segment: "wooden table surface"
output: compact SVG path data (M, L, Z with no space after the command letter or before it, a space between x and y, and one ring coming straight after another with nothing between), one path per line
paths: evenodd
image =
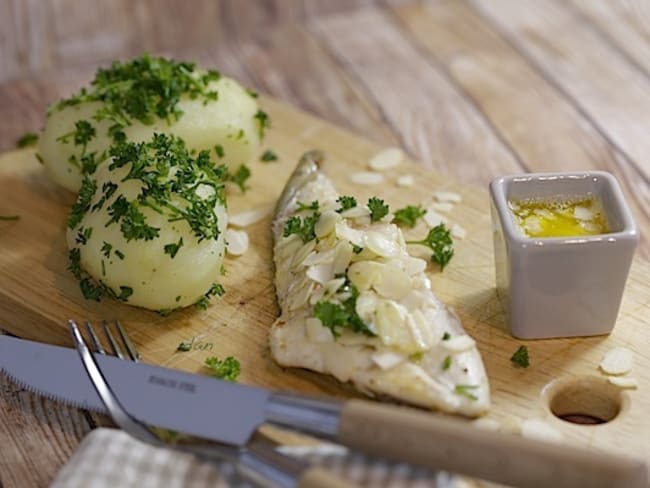
M89 80L99 64L145 52L194 60L233 76L249 86L386 145L399 145L424 165L484 189L493 176L522 172L595 169L611 171L620 181L642 234L638 255L650 259L650 2L595 0L440 0L427 2L354 0L253 0L245 1L107 0L90 2L67 0L0 0L0 151L11 150L22 133L42 127L46 104L78 88L79 80ZM85 434L107 419L39 398L0 378L0 488L47 486Z

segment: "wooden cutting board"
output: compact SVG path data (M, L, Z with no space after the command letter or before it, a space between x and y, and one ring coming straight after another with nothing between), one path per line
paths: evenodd
M409 162L387 173L385 183L375 187L356 187L347 178L352 171L361 170L380 147L287 106L265 99L262 103L274 121L265 147L274 148L281 160L270 163L253 162L250 189L244 196L234 192L229 199L230 213L274 204L300 155L310 148L322 148L329 156L325 168L341 193L356 195L360 200L376 194L396 208L409 204L429 204L434 190L451 190L464 196L448 217L466 229L467 237L455 243L456 255L442 274L432 265L429 270L435 292L457 310L469 334L477 340L491 383L493 406L488 417L512 426L518 418L544 419L563 435L564 442L633 454L650 460L650 375L650 264L638 260L634 262L615 332L605 337L520 342L509 335L505 325L503 312L495 293L491 230L487 190L464 185ZM0 215L21 215L19 221L0 221L0 326L19 337L70 346L66 319L120 319L137 345L145 361L193 372L206 372L201 365L207 356L236 356L242 364L241 382L265 387L345 397L355 395L352 389L330 378L303 370L279 368L270 357L266 333L278 313L272 281L270 216L248 228L252 246L243 257L226 259L227 275L218 278L228 291L224 297L215 301L207 311L183 310L166 317L109 300L98 303L85 300L69 270L64 234L67 215L72 196L50 182L43 168L36 162L32 149L0 155ZM631 374L640 384L639 390L621 391L609 385L597 367L604 352L618 345L634 350L636 363ZM616 418L602 425L577 425L555 418L549 406L553 401L561 413L576 413ZM520 344L528 345L531 365L526 369L515 369L509 359ZM398 188L395 182L398 174L412 173L417 183L411 189ZM406 231L407 236L424 236L426 229L422 226ZM190 352L175 351L182 341L194 341Z

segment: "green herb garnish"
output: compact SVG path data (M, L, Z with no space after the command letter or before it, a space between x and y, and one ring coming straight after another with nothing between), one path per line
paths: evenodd
M245 165L240 165L238 169L233 173L228 173L226 176L226 180L235 183L240 189L244 193L247 188L245 184L250 177L251 173L250 169Z
M259 109L254 116L258 124L258 132L260 139L263 139L266 130L270 125L270 120L267 113L260 109Z
M394 214L393 222L399 225L408 227L413 228L416 224L418 219L422 217L426 214L426 210L419 205L415 206L409 205L405 207L397 210Z
M340 336L339 329L349 329L356 333L360 333L373 338L376 334L359 316L356 311L356 302L359 295L357 288L350 284L346 278L346 283L343 285L341 290L350 294L349 298L340 303L329 301L322 301L317 302L314 308L314 316L320 320L322 325L330 329L335 338Z
M453 243L449 229L447 229L444 223L440 223L440 224L432 228L424 239L419 241L407 241L407 244L414 244L428 246L433 252L431 260L437 263L443 271L453 256L454 252L453 247Z
M451 367L452 361L452 360L451 356L446 356L443 361L442 366L442 370L447 370Z
M340 209L335 210L340 213L351 208L353 208L357 206L357 202L355 198L351 196L341 196L335 201L341 205Z
M368 201L367 206L371 213L371 222L375 222L380 220L389 213L389 206L385 204L384 200L380 199L376 197L371 197Z
M191 342L181 342L177 347L177 349L176 350L180 352L186 352L191 350L192 344Z
M95 180L86 175L85 175L82 182L76 202L72 207L68 220L68 228L73 229L79 224L90 207L90 203L97 189L97 185Z
M527 368L529 365L529 356L527 346L521 345L515 352L510 359L515 367L523 368Z
M215 151L216 155L220 158L223 158L225 154L223 147L220 145L216 145L215 147Z
M447 332L445 332L442 337L442 340L445 341L450 339L451 337L451 335Z
M260 161L264 162L268 162L277 161L278 157L276 153L270 149L267 149L260 157Z
M133 294L133 290L131 287L125 286L120 286L120 292L117 296L118 299L122 301L128 301L128 298Z
M215 356L206 358L204 365L211 370L211 375L216 378L228 381L235 382L240 373L241 369L239 361L233 357L229 356L222 360L220 360Z
M181 237L177 243L171 243L164 246L164 252L169 255L170 255L172 259L175 257L179 250L183 245L183 238Z
M477 401L479 398L470 391L480 387L477 385L460 385L456 385L454 389L455 393L468 398L473 401Z
M283 237L288 237L293 234L299 235L304 243L315 239L315 226L320 217L320 213L316 212L310 216L307 216L302 219L296 216L292 216L286 221L283 233Z
M319 209L319 202L316 200L311 202L311 204L306 204L301 202L297 202L297 211L318 211Z
M223 296L225 293L225 288L220 284L215 283L211 287L198 301L194 304L197 309L201 310L205 310L208 308L211 298L215 296Z
M6 216L0 215L0 221L13 221L21 219L19 215L14 215Z
M31 132L27 132L21 136L16 142L16 146L19 148L23 148L33 146L37 144L39 137L37 133Z

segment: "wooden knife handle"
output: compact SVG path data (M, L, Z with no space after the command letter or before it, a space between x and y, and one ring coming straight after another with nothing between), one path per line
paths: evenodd
M437 416L404 407L383 405L361 400L349 400L342 409L338 437L343 444L375 456L409 463L434 470L443 470L523 488L598 487L648 488L648 474L646 465L641 461L613 454L596 452L555 443L544 442L480 429L456 419Z
M320 467L309 467L302 475L298 481L298 488L359 488L359 485L349 482L332 472Z

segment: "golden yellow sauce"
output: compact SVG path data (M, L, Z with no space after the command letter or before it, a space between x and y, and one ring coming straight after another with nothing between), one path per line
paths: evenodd
M509 200L508 204L516 223L525 235L529 237L573 237L586 236L607 233L608 227L599 200L591 196L559 196L550 198L540 198L516 200Z

